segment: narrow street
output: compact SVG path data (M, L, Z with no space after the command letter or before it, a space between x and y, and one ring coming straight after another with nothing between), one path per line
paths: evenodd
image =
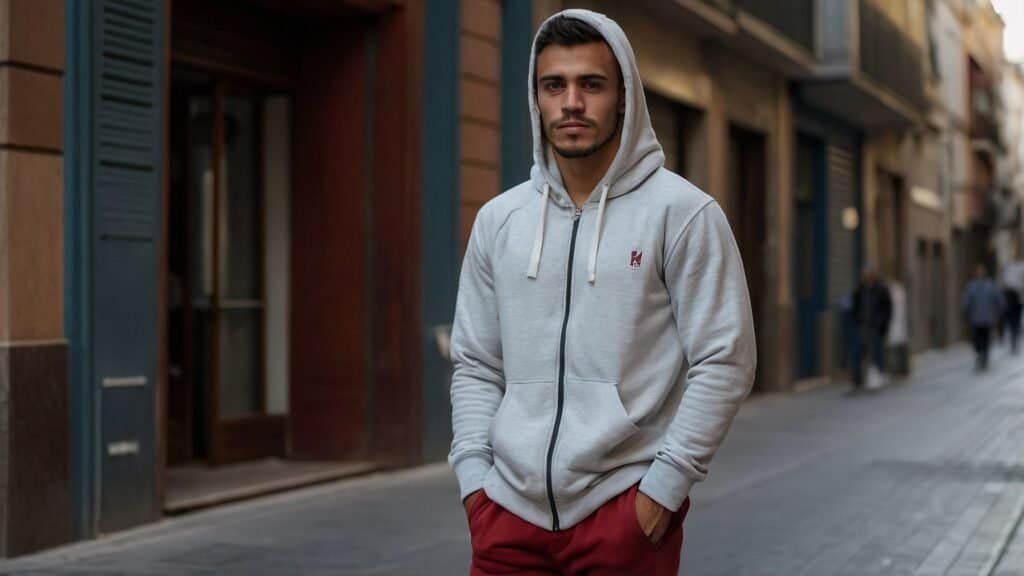
M682 574L695 576L786 575L1024 575L1024 527L1019 527L1024 503L1024 356L1008 357L1004 347L997 347L988 373L974 374L972 353L963 345L917 357L914 377L877 392L853 395L839 386L795 394L753 398L745 406L713 466L709 480L695 489L684 545ZM1 564L0 574L242 575L271 574L435 575L466 574L468 563L468 536L452 475L444 464L414 470L370 476L176 518L138 530Z

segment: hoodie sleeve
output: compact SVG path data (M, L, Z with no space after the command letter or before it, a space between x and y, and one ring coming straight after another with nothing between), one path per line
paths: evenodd
M724 213L715 202L709 201L686 225L666 252L665 277L680 338L689 367L686 378L688 385L665 436L664 444L640 484L640 490L671 511L679 509L694 483L704 479L710 462L753 384L756 361L756 347L752 314L742 261Z
M505 387L498 312L493 275L484 232L485 208L478 215L473 227L461 270L454 323L450 346L453 369L451 389L453 440L448 460L457 476L462 499L481 488L484 477L493 463L489 434L490 425L503 397Z

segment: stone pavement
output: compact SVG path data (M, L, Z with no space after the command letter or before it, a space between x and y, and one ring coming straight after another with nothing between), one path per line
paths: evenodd
M913 378L873 393L850 395L842 387L754 398L744 406L706 481L695 488L686 533L681 574L694 575L1024 575L1024 356L1011 358L998 348L988 373L974 374L969 350L959 346L918 357ZM239 574L451 575L468 572L468 537L452 476L443 463L407 471L370 476L193 514L114 536L0 564L0 574L230 575Z
M994 576L1016 576L1024 574L1024 529L1021 528L1021 519L1019 516L1012 529L1011 538L1004 549L1001 557L993 572Z
M1005 550L1024 499L1024 360L998 357L989 373L974 375L968 350L961 348L919 358L913 380L870 395L850 396L834 390L800 397L766 399L745 408L703 492L699 492L697 513L690 519L683 574L740 574L863 575L886 574L991 574ZM732 539L733 546L719 544Z

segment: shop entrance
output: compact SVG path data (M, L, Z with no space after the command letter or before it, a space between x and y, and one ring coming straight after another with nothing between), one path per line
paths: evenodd
M365 283L350 283L353 255L360 255L367 210L357 209L369 188L356 185L366 164L347 161L365 151L362 107L343 101L341 94L361 94L352 78L366 79L365 59L353 58L354 42L370 35L372 19L350 8L274 1L206 3L195 0L176 0L173 5L165 147L167 151L165 260L163 431L163 511L172 514L372 470L365 402L345 400L367 395L365 339L367 320L351 302L366 302ZM353 236L344 244L331 235L342 232ZM343 343L337 333L352 334L354 342ZM323 133L337 137L339 142L324 142Z
M172 74L168 255L168 286L167 463L171 467L201 460L213 466L285 454L287 411L287 340L280 319L287 319L287 260L276 256L287 252L287 235L267 234L287 227L286 212L266 208L287 206L289 95L193 70L176 68Z

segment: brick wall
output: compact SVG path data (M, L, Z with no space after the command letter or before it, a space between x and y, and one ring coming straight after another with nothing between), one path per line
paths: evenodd
M64 0L0 0L0 556L18 555L65 542L71 537L69 486L67 356L63 322L63 140Z
M460 250L464 249L477 211L488 200L500 192L500 173L501 109L500 90L501 68L501 0L462 0L461 8L460 69L460 191Z

